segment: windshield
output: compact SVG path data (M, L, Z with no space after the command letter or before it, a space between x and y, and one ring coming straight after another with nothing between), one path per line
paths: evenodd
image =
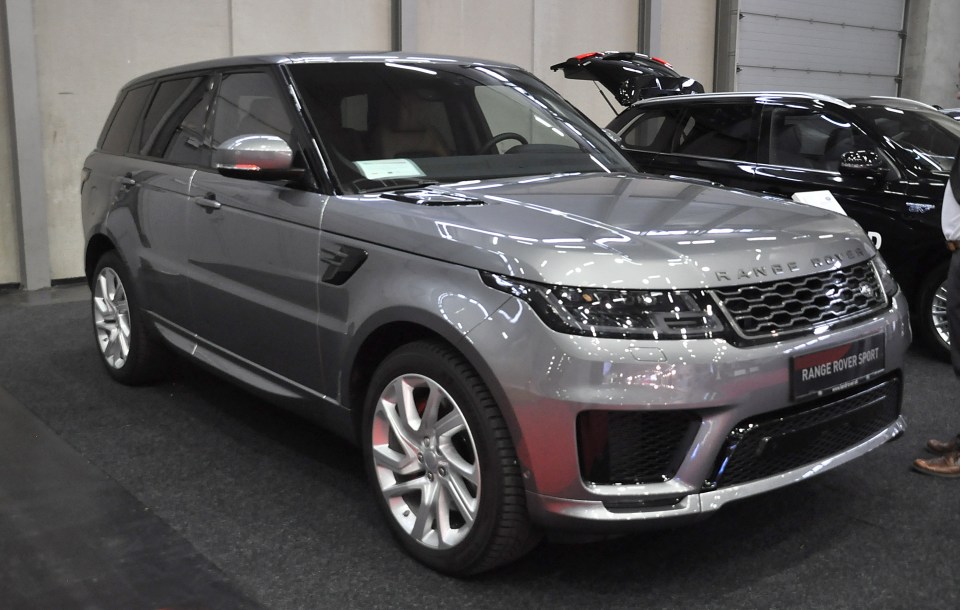
M629 172L634 170L608 138L546 85L522 70L432 63L343 63L297 64L289 67L303 105L342 190L349 193L381 191L390 188L540 174L587 172Z
M858 115L868 120L882 136L895 147L900 149L913 160L933 171L942 172L949 172L960 145L960 122L934 110L928 110L920 108L903 108L881 105L857 105L856 110Z

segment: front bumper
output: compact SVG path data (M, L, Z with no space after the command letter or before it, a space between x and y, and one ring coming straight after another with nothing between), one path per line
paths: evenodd
M503 414L510 428L524 473L529 511L536 521L551 528L613 529L665 519L690 518L719 509L723 504L797 482L847 462L902 434L905 425L900 413L900 371L911 336L905 299L898 293L888 309L840 329L753 347L736 347L722 340L646 341L567 336L547 329L525 303L513 299L469 334L469 339L490 368L502 391ZM884 368L868 380L844 391L849 394L885 380L896 380L896 397L888 397L887 417L854 440L802 464L787 462L784 469L716 486L718 456L729 449L729 435L737 426L775 412L804 408L812 399L792 400L790 385L791 358L854 342L863 337L878 334L884 337ZM594 411L682 413L697 422L682 443L676 464L659 481L599 483L584 479L583 437L578 435L578 415ZM821 396L820 404L832 398Z
M871 437L841 453L811 464L759 480L707 492L682 496L673 504L652 502L637 499L632 502L628 499L642 490L622 489L624 500L616 502L605 500L576 500L554 497L528 492L527 501L533 519L544 526L555 529L585 529L599 532L647 527L653 522L668 519L692 519L715 511L728 502L746 498L802 481L848 462L903 434L907 425L901 415L890 425Z

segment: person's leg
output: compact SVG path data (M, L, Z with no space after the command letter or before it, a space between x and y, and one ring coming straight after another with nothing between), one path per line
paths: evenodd
M951 347L951 359L955 375L960 379L960 250L951 255L950 264L947 280L947 316ZM940 456L935 458L915 460L913 467L921 472L938 476L955 477L960 477L960 432L953 438L946 441L931 439L927 441L927 449Z

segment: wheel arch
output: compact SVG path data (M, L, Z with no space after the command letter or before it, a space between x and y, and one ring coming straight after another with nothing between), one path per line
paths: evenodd
M378 365L391 353L403 345L424 340L441 343L463 356L480 377L498 405L511 433L512 440L516 443L516 421L509 409L503 408L508 404L507 395L482 357L464 335L449 325L407 317L384 321L375 325L362 335L345 359L350 365L344 373L342 385L342 404L350 409L355 437L359 443L363 412L363 405L371 378Z
M85 271L85 275L88 285L92 284L93 280L93 276L98 262L105 252L117 249L111 238L99 233L92 236L86 246L84 267Z

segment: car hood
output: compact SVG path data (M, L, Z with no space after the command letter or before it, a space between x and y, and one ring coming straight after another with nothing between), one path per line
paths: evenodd
M632 174L558 175L433 187L406 201L379 195L331 198L323 215L325 231L474 268L548 284L624 288L701 288L746 284L808 274L869 259L876 253L871 242L853 220L821 209L784 200L706 186L686 180L633 175Z

